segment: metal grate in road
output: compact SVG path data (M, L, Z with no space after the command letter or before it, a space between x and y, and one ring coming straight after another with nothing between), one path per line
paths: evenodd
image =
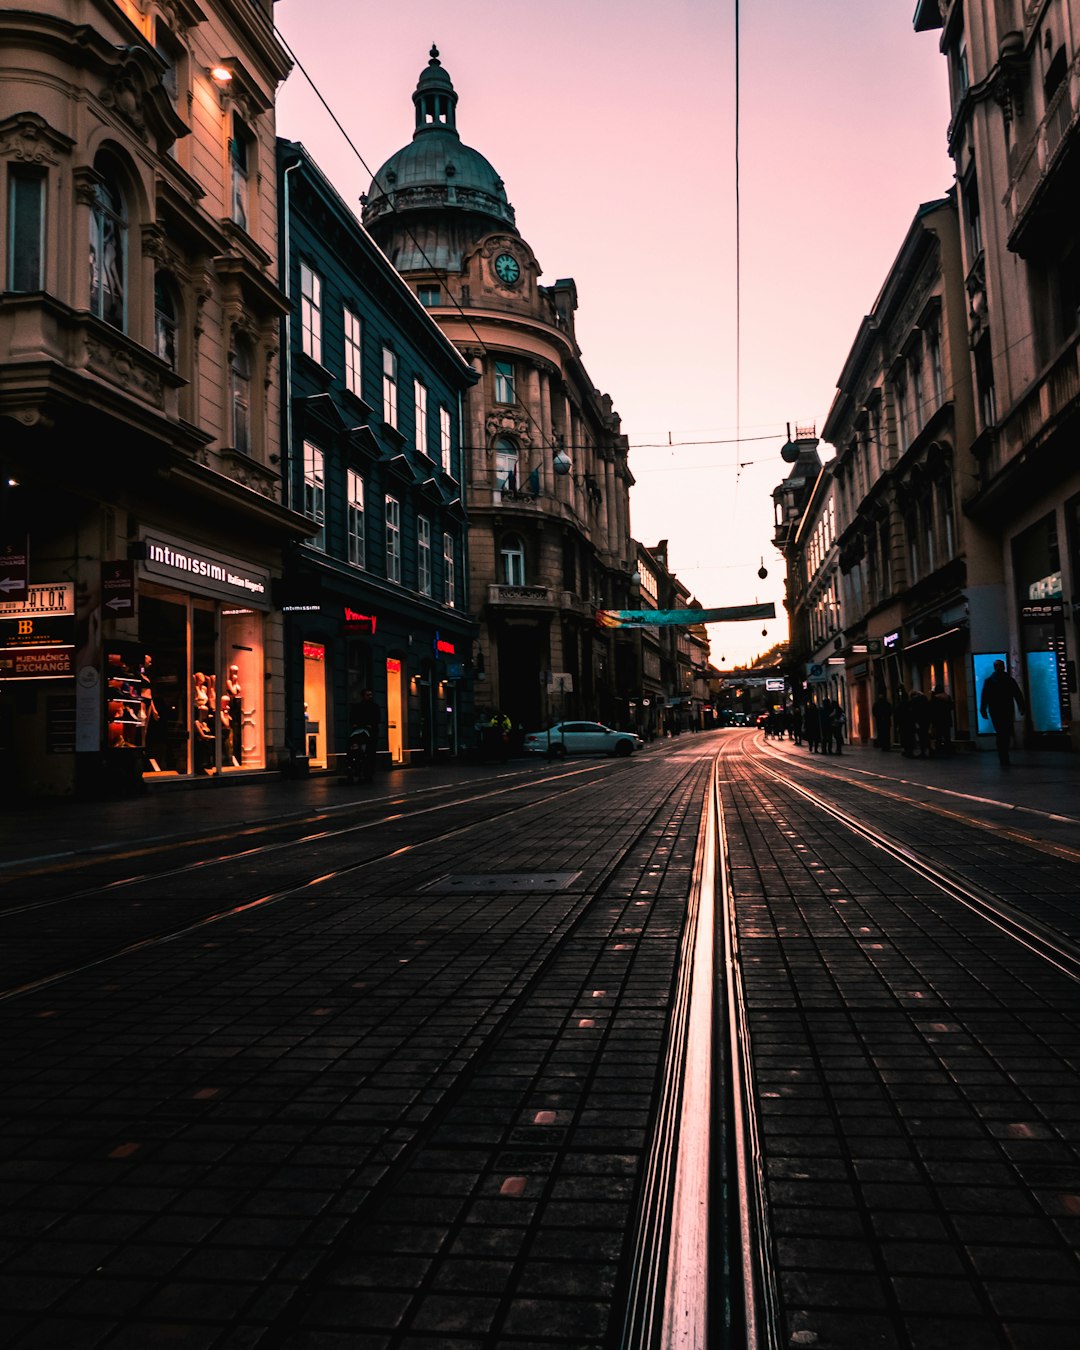
M528 872L465 874L447 874L419 889L425 892L444 893L458 893L553 892L569 890L581 876L581 871L532 871Z

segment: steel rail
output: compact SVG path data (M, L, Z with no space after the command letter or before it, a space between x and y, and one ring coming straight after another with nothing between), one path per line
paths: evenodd
M935 886L943 893L1076 982L1080 982L1080 946L1051 928L1019 910L1001 897L963 880L947 869L929 861L915 850L899 843L869 826L841 808L758 759L756 763L765 775L784 785L873 845Z
M703 1349L709 1345L710 1231L710 1133L712 1116L713 920L716 838L712 775L705 793L669 1021L668 1040L660 1077L660 1092L640 1194L624 1320L619 1343L622 1350Z
M719 786L719 760L713 778L720 855L719 878L719 919L726 986L729 1138L729 1171L737 1202L730 1217L731 1234L738 1249L741 1284L742 1315L746 1350L780 1350L782 1321L772 1238L770 1229L765 1164L758 1115L746 999L739 945L735 900L730 876L726 821Z
M538 802L527 802L494 815L489 815L406 845L398 845L376 855L261 896L254 897L208 915L203 915L168 932L149 936L83 963L0 991L0 1004L30 994L129 955L174 941L208 926L249 911L279 903L306 892L313 886L336 880L368 867L400 858L403 854L446 841L514 815L560 802L566 794L585 791L606 784L606 778L563 788L560 794L547 797ZM447 803L438 807L425 808L424 814L447 809L455 803ZM670 791L674 792L685 777L684 772ZM328 835L321 834L311 838L322 843ZM88 894L103 894L108 888L102 887ZM157 882L161 875L141 879ZM585 770L579 770L564 776L574 776ZM349 829L329 834L348 834ZM386 823L384 818L370 823ZM296 841L290 841L290 847L296 847Z
M358 834L404 818L413 819L534 787L538 781L546 784L609 766L592 765L580 768L568 769L557 775L547 775L541 780L531 777L527 780L405 812L386 814L358 823L269 843L214 857L197 860L159 871L123 877L61 895L9 906L0 906L0 921L48 908L71 901L114 893L126 887L160 881L217 866L226 866L239 860L268 855L310 843L339 839L354 833ZM317 824L326 819L326 811L373 804L365 801L327 808L312 816L295 817L245 829L232 836L218 832L208 836L194 836L159 846L160 851L197 847L201 844L217 843L228 837L245 837L253 833L284 829L306 823ZM148 849L132 853L120 852L119 857L143 856L158 850ZM403 804L396 798L386 800L390 805ZM56 875L48 871L23 875ZM62 870L69 870L71 864L65 864Z

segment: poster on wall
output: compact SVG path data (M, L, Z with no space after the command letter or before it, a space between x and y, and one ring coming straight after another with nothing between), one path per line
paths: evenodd
M1058 672L1058 654L1053 651L1027 651L1025 655L1026 669L1032 729L1037 733L1058 732L1063 730Z

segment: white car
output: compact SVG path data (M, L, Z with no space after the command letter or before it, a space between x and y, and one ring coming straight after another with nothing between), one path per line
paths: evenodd
M546 731L527 733L523 746L527 752L555 757L576 753L605 753L623 757L628 756L643 745L642 739L632 732L618 731L597 722L585 721L567 721L556 724Z

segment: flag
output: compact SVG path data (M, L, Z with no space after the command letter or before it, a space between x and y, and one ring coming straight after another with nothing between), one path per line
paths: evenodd
M512 492L516 490L516 469L511 467L507 475L506 481L503 489Z
M527 490L534 495L539 495L540 489L540 479L539 468L534 468L529 475L527 482Z

